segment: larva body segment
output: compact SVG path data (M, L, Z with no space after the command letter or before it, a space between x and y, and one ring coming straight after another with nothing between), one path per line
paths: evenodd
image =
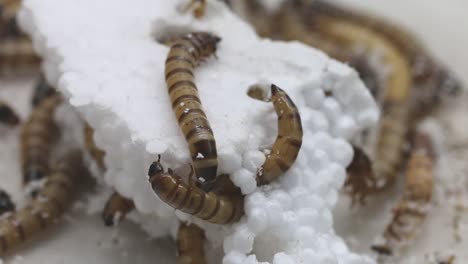
M273 84L271 86L271 100L278 117L278 135L271 149L270 155L268 154L264 163L259 170L257 177L257 185L265 185L275 180L286 172L294 163L297 157L302 144L303 129L300 116L297 108L285 91Z
M118 192L114 192L108 200L103 211L102 216L103 221L106 226L114 226L118 224L127 214L135 208L133 201L120 195Z
M42 179L48 172L51 146L58 134L53 115L56 108L62 101L61 95L56 94L47 98L38 105L33 111L27 121L23 126L20 138L23 179L23 184L27 185L32 182Z
M243 206L244 206L242 194L225 196L219 195L212 192L207 193L193 184L187 184L178 176L171 171L165 172L159 160L151 165L148 172L149 180L154 191L160 199L172 207L214 224L229 224L238 221L244 213Z
M1 189L0 190L0 217L4 214L11 211L15 210L15 205L11 199L8 193Z
M193 16L197 18L202 18L205 13L206 4L206 0L190 0L190 3L187 5L186 10L193 9Z
M177 39L172 44L166 60L165 71L166 81L173 108L180 127L188 143L196 175L200 185L205 191L209 191L213 186L217 173L217 156L216 145L212 129L204 111L203 111L197 88L194 81L193 68L204 59L215 53L217 44L220 40L220 38L209 33L199 32L195 32Z
M178 230L177 237L178 264L207 264L204 247L205 241L205 235L203 230L194 224L181 223Z
M406 184L403 198L398 202L393 211L393 216L384 233L384 243L371 247L380 254L388 255L392 255L395 250L414 238L419 227L424 220L429 210L432 196L433 184L433 165L435 156L430 137L426 134L421 132L416 132L413 138L412 145L412 150L406 170Z
M0 41L0 75L8 75L13 73L16 75L27 74L37 72L39 67L40 59L35 53L31 41L26 37L19 37L13 38L10 37L6 38L2 38Z
M12 213L11 215L0 219L0 257L2 257L16 248L23 243L34 237L56 222L69 206L72 200L73 194L76 187L78 176L86 175L80 154L77 150L67 155L53 170L47 178L45 184L34 199L25 207Z
M3 124L10 126L14 126L19 124L20 120L18 116L12 108L6 103L0 100L0 123Z

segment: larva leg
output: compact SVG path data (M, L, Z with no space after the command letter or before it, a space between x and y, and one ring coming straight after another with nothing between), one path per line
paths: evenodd
M15 210L15 205L8 194L8 193L1 189L0 190L0 216L1 216L5 213L10 212Z
M193 8L193 13L194 17L199 18L200 18L204 15L206 6L206 0L190 0L190 3L186 6L185 10L189 10Z
M166 173L159 160L151 165L148 172L149 180L154 191L160 199L172 207L214 224L229 224L238 221L244 213L244 207L242 194L225 196L219 195L212 192L206 192L194 185L188 185L178 176L173 173L170 169Z
M80 178L88 175L82 162L81 153L77 151L74 151L69 154L55 167L47 178L45 184L34 199L25 207L12 213L10 216L0 219L0 258L9 253L23 243L36 236L58 220L70 205L72 201L74 191Z
M412 145L412 151L406 171L406 184L403 198L398 202L393 212L393 216L384 233L383 239L383 243L375 245L372 248L380 254L389 255L393 254L395 250L412 239L415 235L418 228L424 220L430 207L433 187L433 172L434 152L430 136L421 132L416 132L413 138Z
M22 132L20 137L23 178L23 184L27 185L43 178L48 172L50 152L51 146L55 139L58 133L53 117L54 112L58 105L60 105L62 101L62 97L57 93L56 95L46 98L39 106L35 108L22 128Z
M34 90L32 98L31 103L33 107L37 107L44 99L56 93L56 90L48 84L43 74L41 74L38 81L34 88Z
M177 235L178 264L206 264L207 262L205 256L204 243L205 245L205 235L203 230L194 224L181 223Z
M166 61L165 70L166 81L173 108L180 127L188 143L196 175L200 186L206 191L211 190L216 179L218 162L215 139L206 115L203 111L197 88L194 82L194 78L193 69L197 63L215 53L217 44L221 39L209 33L198 32L189 34L173 41Z
M20 120L18 116L15 112L9 105L4 102L0 100L0 123L2 123L10 126L14 126L19 124Z
M122 196L118 192L114 192L109 199L106 204L102 214L102 218L106 226L114 226L118 224L127 214L135 208L133 201Z
M282 175L292 166L296 159L302 144L303 129L300 116L297 108L289 96L280 88L273 84L271 86L271 100L278 116L278 135L272 147L270 154L268 154L264 163L259 170L257 177L257 184L262 185L270 183ZM250 96L260 93L251 91ZM261 99L258 95L256 99ZM263 99L264 101L268 101L268 99Z
M92 127L87 123L86 122L84 129L85 144L86 148L93 159L94 159L101 170L105 170L105 166L104 161L105 152L96 146L93 136L94 136L94 131Z

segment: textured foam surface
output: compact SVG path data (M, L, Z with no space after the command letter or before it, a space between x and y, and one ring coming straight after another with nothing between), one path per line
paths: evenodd
M352 158L352 149L347 141L364 129L374 125L378 117L377 107L355 71L330 59L322 53L298 43L285 43L260 40L248 26L233 15L220 3L209 1L207 13L203 19L195 20L190 13L184 13L179 10L187 1L143 0L86 0L80 1L26 0L20 15L21 24L32 36L38 52L46 58L44 64L48 79L70 98L70 102L96 130L96 144L107 152L105 183L134 201L141 215L137 218L152 236L164 236L177 228L176 216L186 220L187 215L174 212L154 195L147 180L146 172L151 162L161 153L164 166L173 168L183 176L187 172L190 160L187 146L174 117L164 81L164 61L169 49L154 40L171 31L184 32L206 29L222 37L216 59L210 58L196 69L195 76L202 101L216 138L220 165L218 173L230 173L232 179L246 195L246 217L231 227L221 228L194 220L205 228L212 247L223 245L225 255L223 263L258 263L257 259L278 263L366 263L372 261L350 252L341 239L334 234L331 210L335 205L339 190L343 185L346 167ZM295 164L278 182L260 189L255 186L255 173L264 160L263 151L271 146L277 134L277 119L271 104L255 101L245 94L251 84L273 82L287 91L298 107L302 118L304 129L303 147ZM325 91L330 91L333 96L325 96Z

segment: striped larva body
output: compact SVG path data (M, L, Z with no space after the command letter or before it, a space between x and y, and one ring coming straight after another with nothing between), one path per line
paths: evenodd
M292 166L296 159L302 144L303 129L300 116L297 108L289 96L280 88L273 84L271 86L271 100L278 117L278 135L271 149L270 155L268 154L264 163L259 170L257 177L257 184L262 185L270 183L282 175ZM258 94L260 93L251 93L254 91L250 91L249 95Z
M96 146L94 139L94 131L92 127L87 123L86 123L84 128L84 132L85 146L91 156L95 161L101 170L105 170L105 166L104 161L105 152Z
M108 200L103 211L102 216L103 221L106 226L114 226L118 224L127 214L135 208L133 201L120 195L118 192L114 192Z
M178 264L207 264L204 247L205 237L204 231L199 227L194 224L181 223L178 230L177 237Z
M14 73L15 76L33 73L38 71L40 59L35 53L30 39L23 37L11 38L13 37L7 37L0 40L0 75L9 75Z
M191 183L187 184L178 176L173 173L170 169L166 173L159 160L151 165L148 172L149 180L154 191L160 199L172 207L214 224L229 224L238 221L244 213L243 206L243 199L242 194L225 196L216 194L212 192L206 192Z
M34 88L33 95L31 100L31 104L33 107L37 107L44 99L55 94L57 92L56 91L53 87L48 84L43 74L40 74L40 76Z
M0 124L4 124L10 126L14 126L19 124L20 120L18 116L12 108L6 103L0 100Z
M393 211L393 216L384 233L384 243L372 246L372 248L379 253L385 255L392 255L396 249L402 246L410 240L414 238L419 227L424 220L428 212L431 202L433 187L433 166L435 155L429 135L420 132L416 132L412 141L412 150L406 170L406 184L403 198L398 202Z
M46 98L33 111L23 127L20 138L23 179L23 184L27 185L32 182L42 179L48 172L51 147L58 133L53 116L55 110L62 101L62 97L58 94Z
M11 198L8 193L1 189L0 190L0 217L5 213L15 210L15 205L11 199Z
M216 178L218 164L216 146L214 136L206 115L203 111L197 88L195 84L193 71L195 66L203 59L215 54L217 44L221 39L209 33L198 32L189 34L183 37L176 39L171 46L166 60L165 71L166 82L171 100L172 106L181 129L188 143L196 175L200 185L205 191L209 191L212 187Z
M69 206L71 202L78 178L86 175L82 162L80 152L72 152L54 168L48 177L43 187L32 201L25 207L13 212L0 220L0 257L4 256L25 242L31 239L56 222Z
M187 5L186 10L194 9L193 10L193 16L197 18L201 18L205 13L206 4L206 0L190 0L190 3Z

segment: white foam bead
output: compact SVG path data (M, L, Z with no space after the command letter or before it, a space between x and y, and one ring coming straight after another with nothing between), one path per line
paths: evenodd
M275 253L273 260L273 264L296 264L296 263L293 257L284 253L285 252L281 252L276 254Z
M332 146L330 155L332 160L336 162L342 166L346 167L351 163L353 156L353 150L351 144L349 143L345 140L341 138L335 138L332 143Z
M330 97L327 97L323 102L321 109L324 112L328 119L332 120L336 120L338 118L342 115L342 110L340 104L334 99Z
M319 216L317 210L308 208L305 208L301 209L297 212L298 224L302 226L310 226L313 224L312 223L316 222Z
M256 208L263 208L263 206L267 201L267 199L264 193L259 191L255 192L246 196L245 201L245 211L248 212L255 209Z
M218 150L218 157L219 171L226 174L230 174L237 170L241 166L242 162L242 158L234 148L235 147L223 147Z
M328 131L329 127L329 122L325 114L319 111L314 110L307 108L303 108L301 111L301 120L304 126L308 128L310 128L310 130L314 132L323 131Z
M223 260L223 264L237 264L241 263L246 259L246 255L237 251L231 251L224 256Z
M313 228L305 226L301 226L295 230L296 235L295 236L304 248L316 248L317 246L317 234Z
M275 189L277 190L273 190L268 196L267 199L271 201L275 201L279 203L283 209L283 210L287 210L291 208L292 204L292 200L290 194L286 193L285 191L280 189Z
M264 209L262 208L255 208L245 213L248 215L247 223L250 230L255 233L259 233L263 231L267 228L269 224L269 220L268 215Z
M303 94L304 94L304 98L306 102L306 105L312 108L316 109L320 109L325 99L325 94L323 90L319 88L320 84L321 83L317 83L309 85L308 84L308 89L304 89Z
M241 226L237 228L236 232L226 237L224 241L224 251L227 252L235 251L246 254L250 252L252 249L255 236L254 235L246 226Z
M255 255L249 255L249 257L248 255L246 259L243 259L245 260L241 263L244 264L258 264L258 263L257 259Z
M341 137L347 140L351 139L355 136L358 131L358 127L355 121L350 116L346 115L339 117L333 127L332 132L335 136Z
M243 194L247 194L251 193L256 190L257 186L256 179L256 173L255 173L243 168L242 168L230 175L230 178L234 184L240 188Z
M252 150L254 151L249 151L245 153L242 160L243 160L242 166L248 170L252 172L256 173L258 168L262 167L261 166L264 162L266 158L262 151L256 150Z
M320 252L310 249L305 249L302 254L302 257L304 261L304 263L311 264L315 263L326 264L337 264L339 263L337 259L332 256L331 256L329 252Z

